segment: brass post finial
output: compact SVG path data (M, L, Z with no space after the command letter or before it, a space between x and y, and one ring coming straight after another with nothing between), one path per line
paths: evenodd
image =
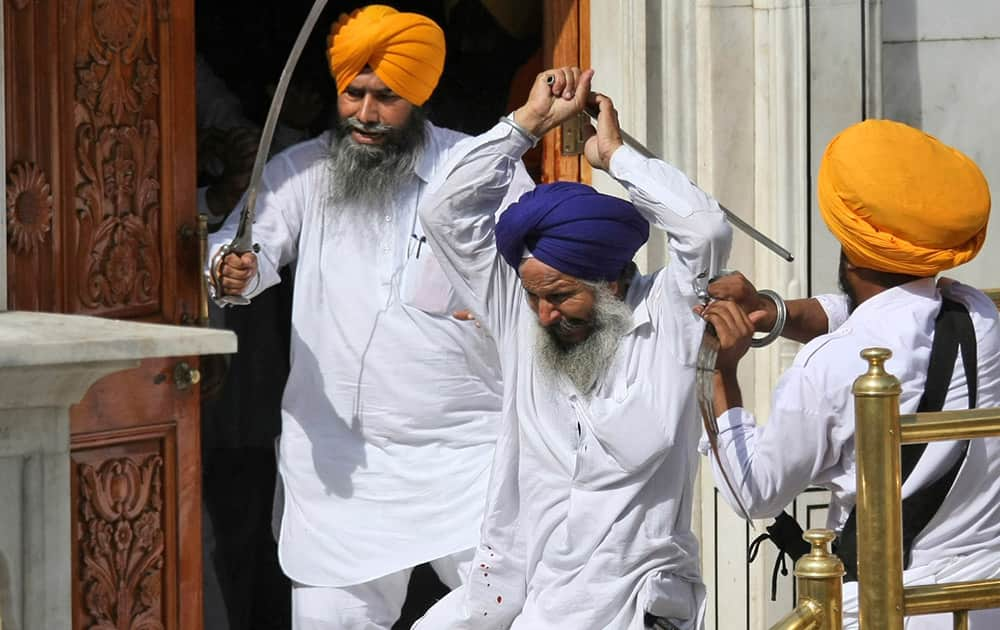
M827 545L835 539L835 535L833 531L829 529L809 529L803 535L803 539L810 543L812 547L810 553L815 556L822 556L829 555Z
M892 351L886 348L872 347L862 350L860 356L868 362L868 371L857 378L853 386L853 395L860 396L878 397L898 395L902 392L899 380L885 370L885 362L892 357Z
M809 529L803 534L803 538L811 544L811 550L807 555L803 556L796 562L794 572L797 577L814 579L833 578L839 579L845 574L844 566L840 559L835 555L831 553L828 546L835 538L834 532L829 529Z
M877 372L884 373L884 364L888 359L892 357L892 353L890 349L878 347L870 347L861 351L860 356L869 362L869 373Z

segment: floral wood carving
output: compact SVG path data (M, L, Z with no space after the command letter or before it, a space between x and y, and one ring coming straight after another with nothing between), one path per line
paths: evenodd
M50 187L42 170L32 163L16 163L8 173L8 182L6 191L7 225L8 239L15 253L22 255L31 254L45 241L46 235L50 231L53 213L53 200Z
M128 458L110 459L97 467L87 464L79 465L81 501L78 535L81 553L83 606L87 616L85 630L164 630L161 597L163 579L164 555L162 457L153 454L140 463Z
M147 0L78 0L75 110L77 165L77 218L79 222L78 249L81 261L78 297L88 309L156 304L161 276L159 245L160 189L159 177L160 149L158 119L159 66L154 38L158 32L152 3Z

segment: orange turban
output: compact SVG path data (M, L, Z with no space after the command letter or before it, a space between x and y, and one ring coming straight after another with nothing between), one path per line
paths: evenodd
M975 258L984 243L991 204L988 185L982 172L969 157L927 134L904 124L886 120L869 120L847 128L830 142L820 164L818 180L819 208L826 224L840 242L849 260L858 267L917 276L931 276Z
M349 15L343 14L333 26L327 40L330 71L337 83L338 94L343 92L366 66L370 66L376 75L393 91L414 105L420 106L430 97L443 71L445 55L445 37L440 27L427 17L413 13L401 13L390 7L382 5L370 5L354 11Z

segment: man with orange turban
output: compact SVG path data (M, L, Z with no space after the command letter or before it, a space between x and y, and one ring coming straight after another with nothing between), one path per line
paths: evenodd
M754 518L777 517L783 526L797 529L782 509L810 485L831 490L828 526L840 534L836 549L848 570L844 591L844 628L857 628L854 407L851 384L867 367L858 354L866 347L886 347L893 353L885 368L902 382L901 413L1000 406L1000 324L994 303L979 290L936 275L974 258L984 244L991 200L986 179L970 158L927 134L895 121L869 120L845 129L828 146L820 165L818 183L819 206L826 224L841 243L840 279L844 295L789 301L762 297L742 275L725 276L708 286L715 300L700 312L718 331L722 345L716 376L716 411L720 414L719 455L728 471L739 471L735 485ZM913 585L1000 577L1000 438L903 446L903 487L904 584ZM735 369L756 327L806 343L774 391L769 422L760 426L743 406ZM907 629L952 628L950 615L910 617ZM770 528L780 549L796 557L803 543L780 526ZM1000 628L1000 612L982 611L971 614L971 628ZM719 483L719 491L735 506L729 488Z
M329 132L278 154L266 167L253 230L260 252L226 256L219 271L226 293L252 297L279 281L278 270L294 263L290 372L282 401L282 425L278 461L284 496L280 496L279 553L281 566L293 582L293 627L297 630L388 630L399 617L412 567L429 562L447 587L459 586L467 577L482 518L501 405L499 368L494 345L478 325L451 316L463 307L445 276L416 216L427 192L436 188L464 135L429 123L421 107L435 89L445 61L445 38L440 28L426 17L374 4L339 18L328 39L329 69L336 82L339 119ZM237 212L212 239L213 250L233 238ZM521 166L509 196L514 200L533 185Z

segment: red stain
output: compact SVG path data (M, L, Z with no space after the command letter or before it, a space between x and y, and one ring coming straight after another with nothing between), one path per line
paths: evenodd
M502 596L497 596L497 603L500 604L502 603Z

